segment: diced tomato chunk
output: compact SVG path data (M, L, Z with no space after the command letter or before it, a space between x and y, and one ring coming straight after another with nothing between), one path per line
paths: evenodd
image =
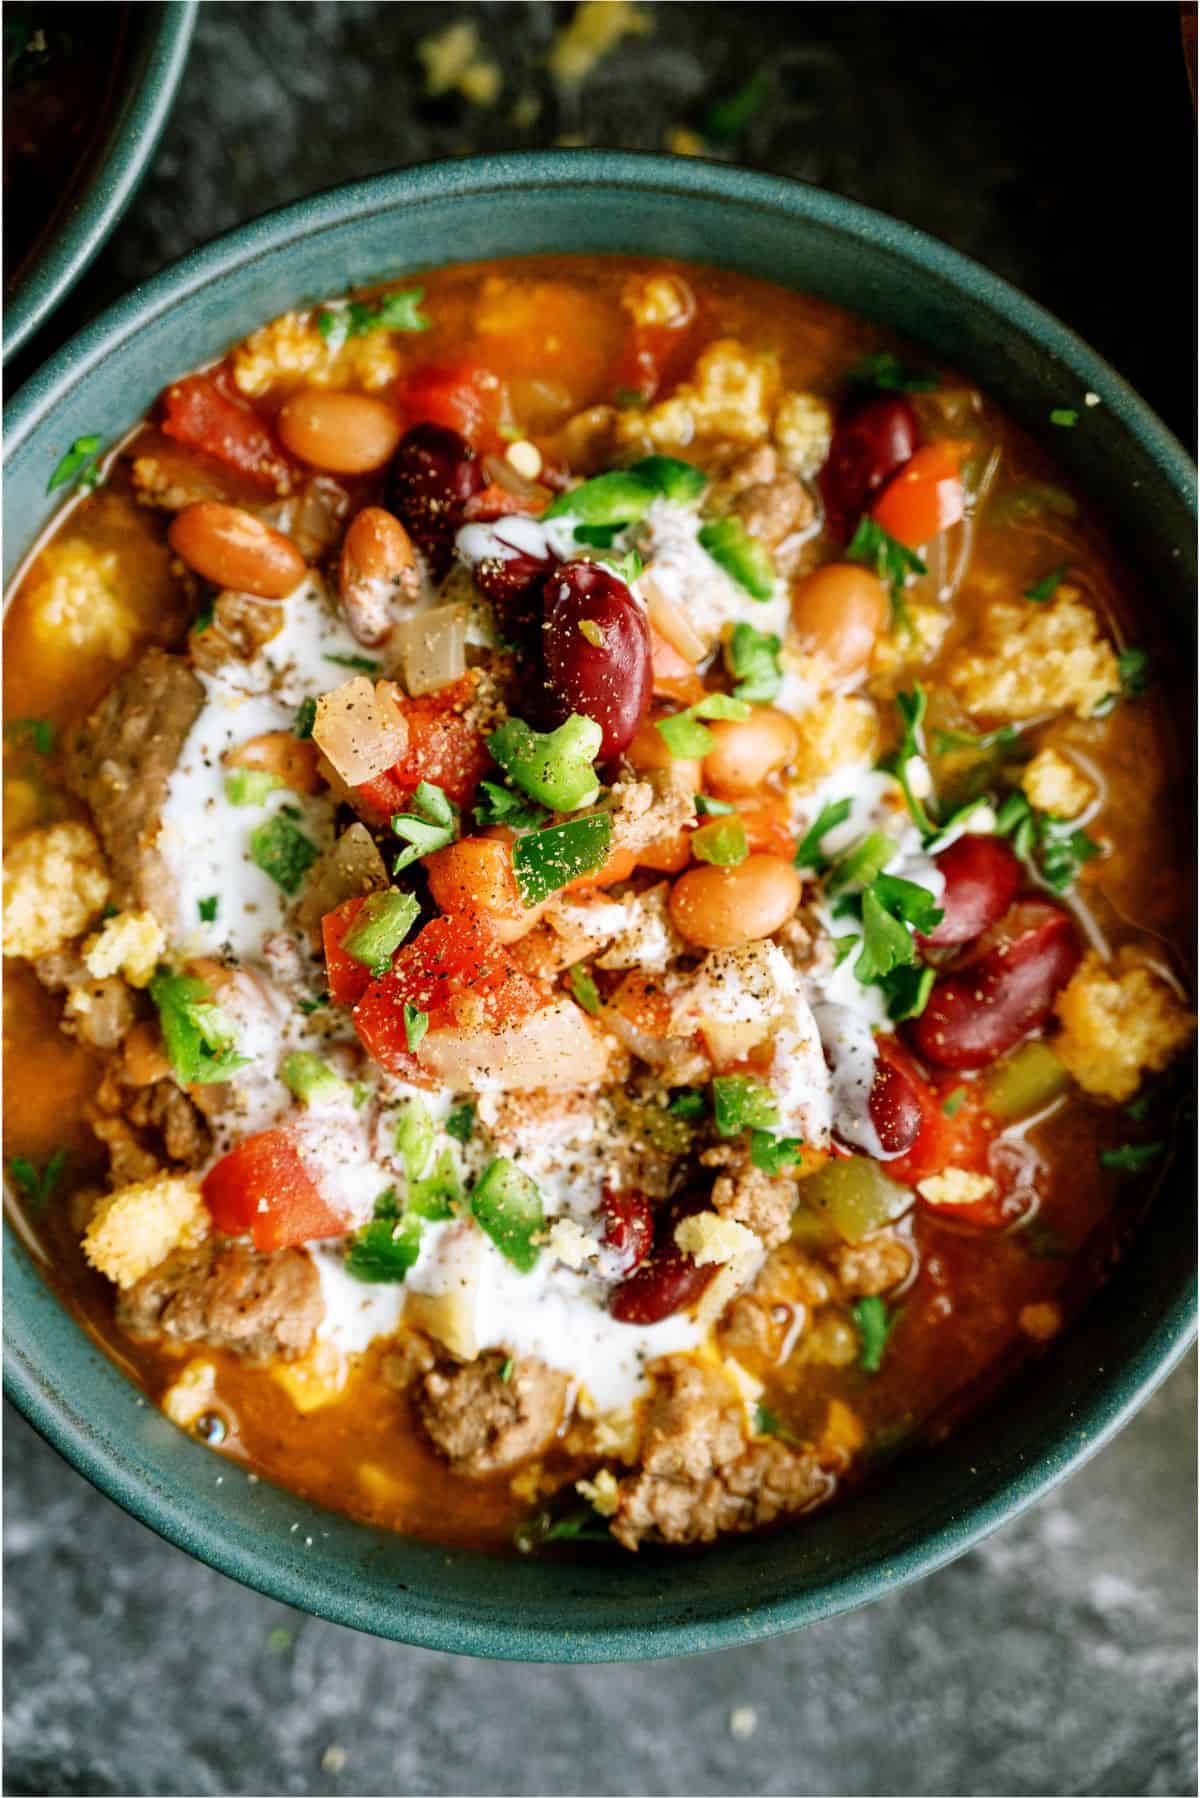
M414 940L397 951L390 973L368 985L354 1012L355 1030L371 1058L390 1071L410 1078L420 1067L409 1045L405 1005L427 1015L430 1029L496 1030L524 1021L543 1001L543 993L477 919L444 915L429 922Z
M455 430L478 449L494 447L499 441L498 427L506 406L504 387L497 376L481 365L466 361L424 364L403 377L397 389L397 399L408 426L429 421Z
M364 897L356 896L345 901L322 919L322 933L329 994L334 1003L352 1005L360 998L370 982L371 975L366 966L347 953L341 945L364 902Z
M524 495L512 492L497 482L493 482L467 499L464 508L465 517L472 522L488 522L518 514L539 517L550 501L546 493Z
M960 472L965 454L965 445L943 440L918 449L899 473L894 475L872 507L873 520L898 541L914 551L963 518L966 504L965 491Z
M283 493L290 486L291 466L277 442L257 414L223 389L216 376L192 375L170 385L162 395L161 431L167 436L224 464L230 470L262 487Z
M217 1230L230 1235L250 1234L257 1250L266 1253L310 1240L344 1234L349 1218L326 1201L308 1171L291 1132L278 1127L247 1137L217 1163L203 1179L201 1191Z
M952 1167L971 1172L988 1172L988 1151L998 1126L984 1107L979 1085L943 1076L933 1083L922 1074L912 1056L894 1036L882 1035L876 1038L877 1055L902 1074L920 1106L922 1116L919 1134L909 1151L883 1164L888 1177L906 1185L916 1186L923 1179ZM950 1103L950 1114L943 1108Z
M464 713L474 693L475 679L470 673L430 694L415 698L399 697L397 704L408 725L408 745L402 758L385 772L351 789L352 803L369 823L385 824L395 812L405 809L422 780L438 786L455 805L466 806L473 800L478 783L492 762L484 738Z

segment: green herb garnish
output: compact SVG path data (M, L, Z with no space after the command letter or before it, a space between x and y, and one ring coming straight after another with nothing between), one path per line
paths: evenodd
M694 1120L703 1116L707 1108L703 1092L696 1088L688 1088L674 1095L668 1103L667 1110L673 1116L687 1120Z
M1106 1169L1121 1172L1137 1172L1164 1152L1165 1145L1160 1141L1147 1144L1123 1146L1099 1151L1098 1158L1100 1166Z
M391 830L404 840L407 846L397 857L393 865L393 873L398 874L415 862L453 842L458 832L458 809L449 801L441 787L421 780L412 796L410 811L391 816Z
M1050 422L1054 425L1061 428L1073 428L1079 420L1079 411L1069 408L1056 408L1051 410L1049 417Z
M750 1140L750 1152L752 1165L773 1177L782 1174L798 1163L804 1147L804 1139L788 1137L777 1137L762 1129L752 1129Z
M535 828L545 822L549 815L545 807L538 805L516 790L488 780L482 780L478 790L482 796L474 809L474 818L477 824L485 827L504 823L514 829Z
M217 918L219 906L219 896L214 895L198 900L197 908L200 921L208 923L214 922Z
M52 1198L61 1178L67 1159L67 1150L61 1147L52 1152L40 1171L29 1157L19 1155L10 1158L7 1164L8 1173L26 1201L32 1208L43 1209Z
M852 802L848 798L826 804L801 840L794 857L794 864L799 868L808 868L820 873L829 865L821 849L821 844L826 834L847 821L851 814Z
M941 1107L943 1114L949 1118L955 1117L968 1096L966 1088L958 1087L951 1092L942 1103Z
M746 1129L771 1130L779 1120L777 1102L765 1083L751 1076L741 1075L714 1076L712 1083L713 1114L718 1134L724 1137L736 1136Z
M745 700L713 692L684 711L657 721L656 726L674 759L700 759L714 747L715 739L699 720L731 719L738 720L749 716L751 708Z
M352 653L340 653L326 652L322 659L333 664L366 674L378 673L380 664L376 659Z
M595 980L584 964L580 963L570 968L568 977L572 993L575 999L585 1011L591 1015L598 1015L601 1009L601 1003Z
M408 333L423 333L429 329L429 322L419 310L425 291L419 287L388 293L377 303L352 301L337 310L321 309L315 316L315 323L318 330L335 351L349 338L383 329Z
M297 710L292 729L295 736L302 740L311 739L316 718L317 700L311 696L304 699Z
M938 377L930 372L910 369L892 352L884 351L866 356L848 372L845 378L849 385L891 392L922 392L935 390L939 385Z
M1052 599L1068 572L1069 564L1061 564L1053 569L1041 579L1024 591L1024 597L1035 603L1047 603Z
M750 703L766 703L776 698L782 685L782 672L779 656L781 646L779 637L772 633L760 632L747 622L737 622L725 646L726 664L736 683L733 689L735 697Z
M287 894L295 895L309 869L319 856L320 851L285 812L281 811L252 832L249 839L250 858Z
M347 1272L364 1283L397 1283L403 1281L419 1256L422 1225L420 1216L401 1214L394 1188L389 1188L375 1201L373 1220L358 1231L346 1254L344 1265Z
M53 752L56 735L55 726L50 720L39 718L16 718L7 722L4 727L5 740L13 743L26 745L39 755L48 756Z
M80 485L86 487L94 486L99 479L99 472L95 465L95 460L103 441L101 435L93 433L82 436L76 439L58 463L46 487L47 495L64 486Z
M876 1373L880 1369L888 1339L897 1319L897 1314L890 1313L883 1300L877 1296L868 1296L857 1301L852 1308L852 1314L860 1335L861 1343L859 1366L867 1373Z
M846 558L873 568L879 578L888 585L893 629L904 629L911 636L913 628L904 600L904 590L910 575L924 575L927 571L925 562L913 551L893 537L869 516L863 515L845 552Z
M717 101L705 113L701 128L703 136L713 142L729 142L739 137L768 100L774 84L774 74L771 68L763 67L754 73L741 87Z
M453 1108L448 1115L444 1126L446 1133L454 1139L464 1144L470 1139L474 1127L475 1109L473 1103L467 1102Z

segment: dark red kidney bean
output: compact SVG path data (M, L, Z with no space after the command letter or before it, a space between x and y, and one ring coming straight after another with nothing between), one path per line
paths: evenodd
M881 1056L877 1061L875 1076L868 1098L868 1112L882 1148L888 1155L902 1155L912 1148L921 1132L925 1112L912 1080L900 1068Z
M918 423L911 404L900 395L883 395L852 406L842 414L834 430L829 455L819 477L830 532L843 541L849 538L874 495L910 459L918 445Z
M487 483L482 464L468 441L448 427L429 422L416 425L404 435L389 466L388 507L403 521L411 537L429 560L434 577L440 580L448 570L452 559L454 535L464 522L465 503Z
M606 1224L604 1241L620 1258L622 1275L628 1275L646 1259L650 1252L654 1237L654 1213L649 1201L643 1193L633 1189L617 1190L606 1188L603 1193L602 1204Z
M544 590L545 620L543 648L548 687L563 716L577 712L601 725L603 736L598 759L608 763L627 749L650 705L652 693L651 644L645 614L625 583L611 570L598 563L583 560L566 563L547 579ZM600 643L589 640L599 633Z
M645 1325L656 1323L695 1303L707 1288L717 1271L716 1264L701 1266L675 1247L654 1255L612 1290L609 1301L610 1314L618 1321L630 1324Z
M1000 838L964 834L934 858L934 865L945 879L945 888L940 904L944 917L932 932L916 939L925 946L942 947L967 943L997 922L1010 907L1023 881L1023 866L1009 845Z
M474 571L476 583L489 599L509 612L521 613L524 609L523 603L558 565L558 558L548 551L544 557L534 555L525 550L513 549L507 555L490 556L476 564ZM503 539L503 522L497 526L496 534Z
M953 971L936 982L925 1010L909 1027L908 1034L918 1053L932 1065L958 1071L983 1067L1015 1045L1049 1016L1056 996L1078 964L1081 952L1074 922L1063 909L1043 901L1028 901L1016 905L995 929L992 943L966 967Z

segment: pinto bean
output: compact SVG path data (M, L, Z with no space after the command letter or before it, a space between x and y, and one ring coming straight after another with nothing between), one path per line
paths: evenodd
M669 898L669 910L676 929L690 942L709 949L732 948L773 935L795 913L801 894L801 879L791 862L772 854L753 854L734 867L702 866L692 868L675 882Z
M294 456L314 467L335 474L363 474L382 468L390 459L399 443L402 427L395 410L384 400L364 393L326 388L303 389L287 400L277 416L277 432L284 445Z
M339 563L339 591L343 614L354 637L365 646L375 647L387 640L393 629L392 602L400 599L412 605L420 595L420 580L413 544L403 525L389 512L379 507L367 507L355 515L345 536Z
M835 679L846 679L861 671L868 663L877 638L886 624L888 605L882 582L866 568L846 563L831 563L816 570L796 583L792 597L792 618L801 647L822 657Z
M709 726L716 743L703 760L705 781L717 796L729 798L747 797L759 793L769 775L786 767L795 757L799 742L797 727L788 715L771 707L758 706L744 719L719 721Z
M242 508L215 501L201 501L188 506L176 515L168 529L168 542L177 555L196 572L218 586L267 599L282 599L298 585L305 573L304 559L287 537Z

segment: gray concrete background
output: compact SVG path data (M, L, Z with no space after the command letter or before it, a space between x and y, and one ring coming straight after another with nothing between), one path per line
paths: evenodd
M1117 1441L1036 1511L919 1587L798 1636L697 1660L624 1668L523 1668L466 1662L367 1639L268 1602L191 1562L100 1498L10 1413L6 1422L5 1791L16 1794L741 1794L1187 1794L1195 1791L1195 1374L1180 1370ZM109 250L23 362L24 371L106 302L196 243L273 205L350 177L428 157L550 142L562 134L650 149L769 59L780 73L774 97L736 146L741 158L854 196L930 229L1020 284L1092 340L1190 442L1194 416L1194 150L1175 6L659 5L654 37L614 53L573 102L549 92L538 61L567 7L295 4L269 4L205 4L184 91L148 182ZM490 114L421 100L414 41L468 11L506 72L505 100ZM529 90L544 98L535 126L511 124L511 99Z

